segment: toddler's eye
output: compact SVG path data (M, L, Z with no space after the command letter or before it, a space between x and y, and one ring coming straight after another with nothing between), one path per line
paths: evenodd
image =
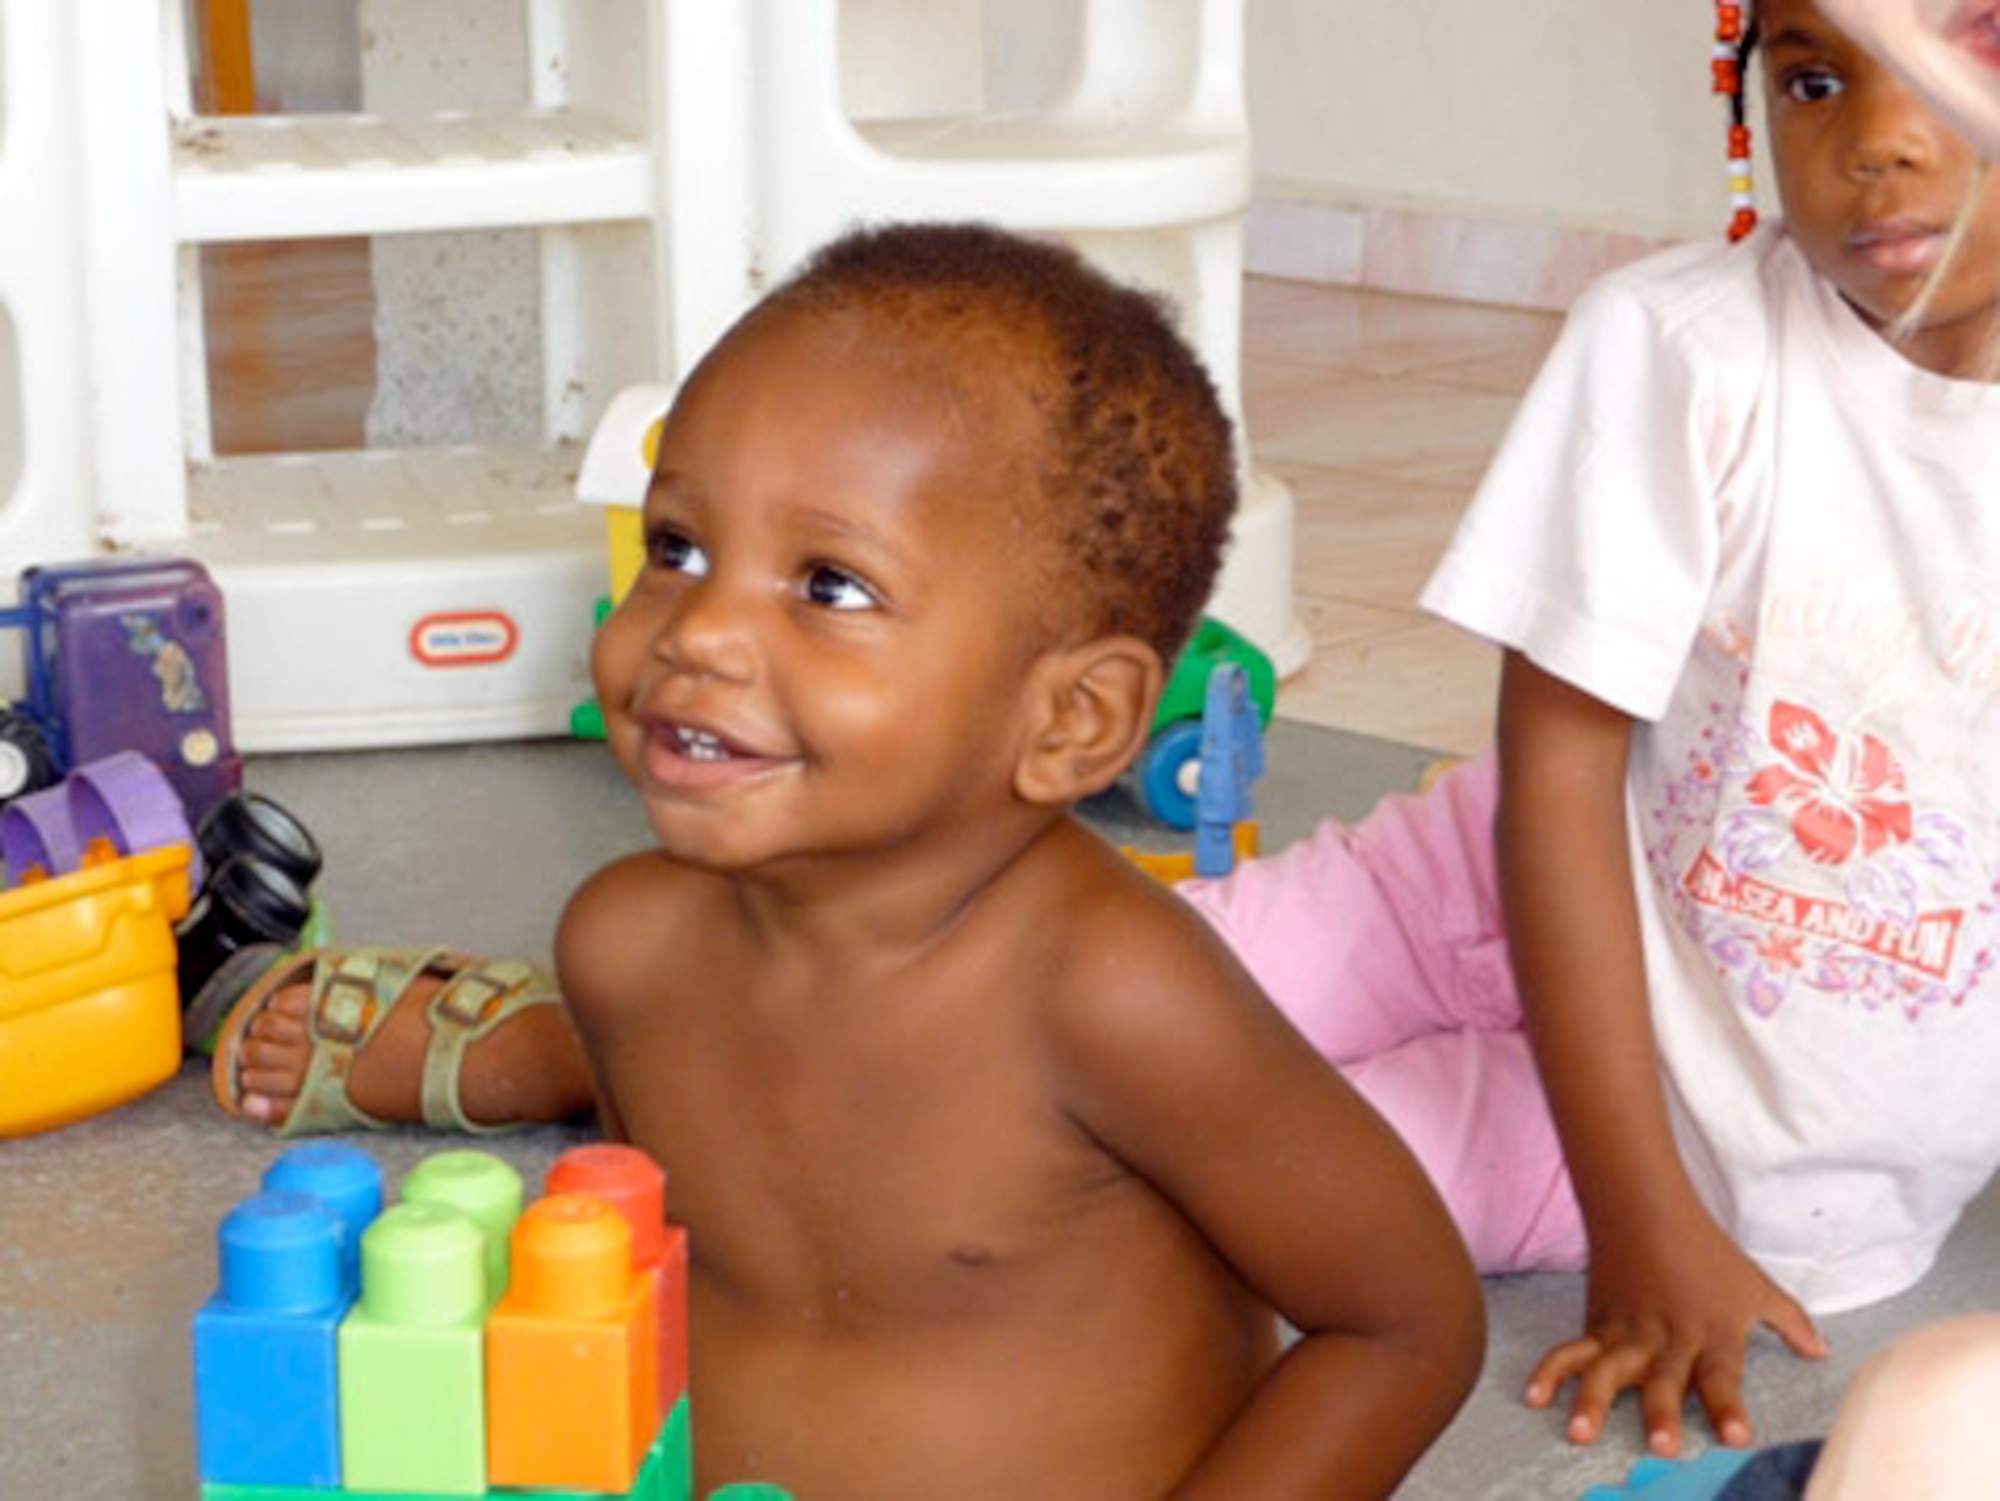
M686 574L693 577L704 577L709 571L709 561L705 553L687 536L668 527L656 527L649 531L646 541L647 565L653 569Z
M1804 69L1791 74L1782 81L1783 93L1793 102L1811 104L1838 96L1844 89L1844 82L1836 73L1823 69Z
M855 611L876 608L880 602L871 589L852 574L833 566L819 565L808 571L803 592L810 603L834 610Z

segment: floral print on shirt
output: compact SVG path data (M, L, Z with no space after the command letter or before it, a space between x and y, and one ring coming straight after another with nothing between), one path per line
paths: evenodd
M1930 1007L1961 1004L1994 962L1991 919L2000 906L2000 891L1982 869L1964 821L1913 798L1902 758L1888 740L1860 729L1841 729L1810 705L1776 700L1760 721L1731 705L1716 704L1684 771L1650 812L1645 845L1649 866L1686 929L1704 944L1731 994L1758 1017L1813 999L1852 1003L1917 1019Z

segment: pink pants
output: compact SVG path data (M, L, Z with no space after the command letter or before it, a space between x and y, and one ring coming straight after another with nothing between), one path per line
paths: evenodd
M1497 767L1491 753L1446 773L1424 796L1390 798L1351 829L1330 820L1305 839L1217 880L1191 882L1181 888L1301 1032L1399 1132L1434 1180L1482 1272L1575 1269L1585 1264L1585 1242L1579 1212L1527 1040L1503 931L1493 828L1498 788Z

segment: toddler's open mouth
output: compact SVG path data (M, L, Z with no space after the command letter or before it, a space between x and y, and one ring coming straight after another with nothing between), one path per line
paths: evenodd
M643 755L648 777L657 787L701 791L715 790L759 775L781 764L783 758L770 755L719 730L680 721L656 721L647 731Z
M681 755L690 760L708 762L722 762L737 758L735 750L720 737L708 731L688 726L670 726L668 732L671 740Z

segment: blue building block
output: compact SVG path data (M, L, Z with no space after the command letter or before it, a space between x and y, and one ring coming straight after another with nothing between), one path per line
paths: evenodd
M1208 678L1202 724L1195 846L1195 874L1202 877L1218 877L1231 871L1236 860L1235 827L1253 813L1252 789L1265 772L1265 752L1257 710L1251 698L1248 676L1240 664L1226 663L1216 668Z
M350 1300L359 1290L361 1235L383 1209L384 1183L382 1170L369 1154L348 1142L328 1140L305 1143L288 1149L271 1164L261 1182L265 1190L303 1193L320 1199L339 1220L343 1287Z
M225 1216L218 1230L219 1288L193 1320L194 1402L197 1426L197 1468L202 1481L328 1487L341 1484L336 1352L337 1329L351 1302L340 1274L340 1228L335 1214L316 1198L292 1193L263 1193L246 1200Z
M1623 1487L1594 1486L1584 1493L1582 1501L1711 1501L1736 1474L1753 1459L1757 1451L1716 1447L1691 1460L1671 1460L1649 1457L1636 1461Z

